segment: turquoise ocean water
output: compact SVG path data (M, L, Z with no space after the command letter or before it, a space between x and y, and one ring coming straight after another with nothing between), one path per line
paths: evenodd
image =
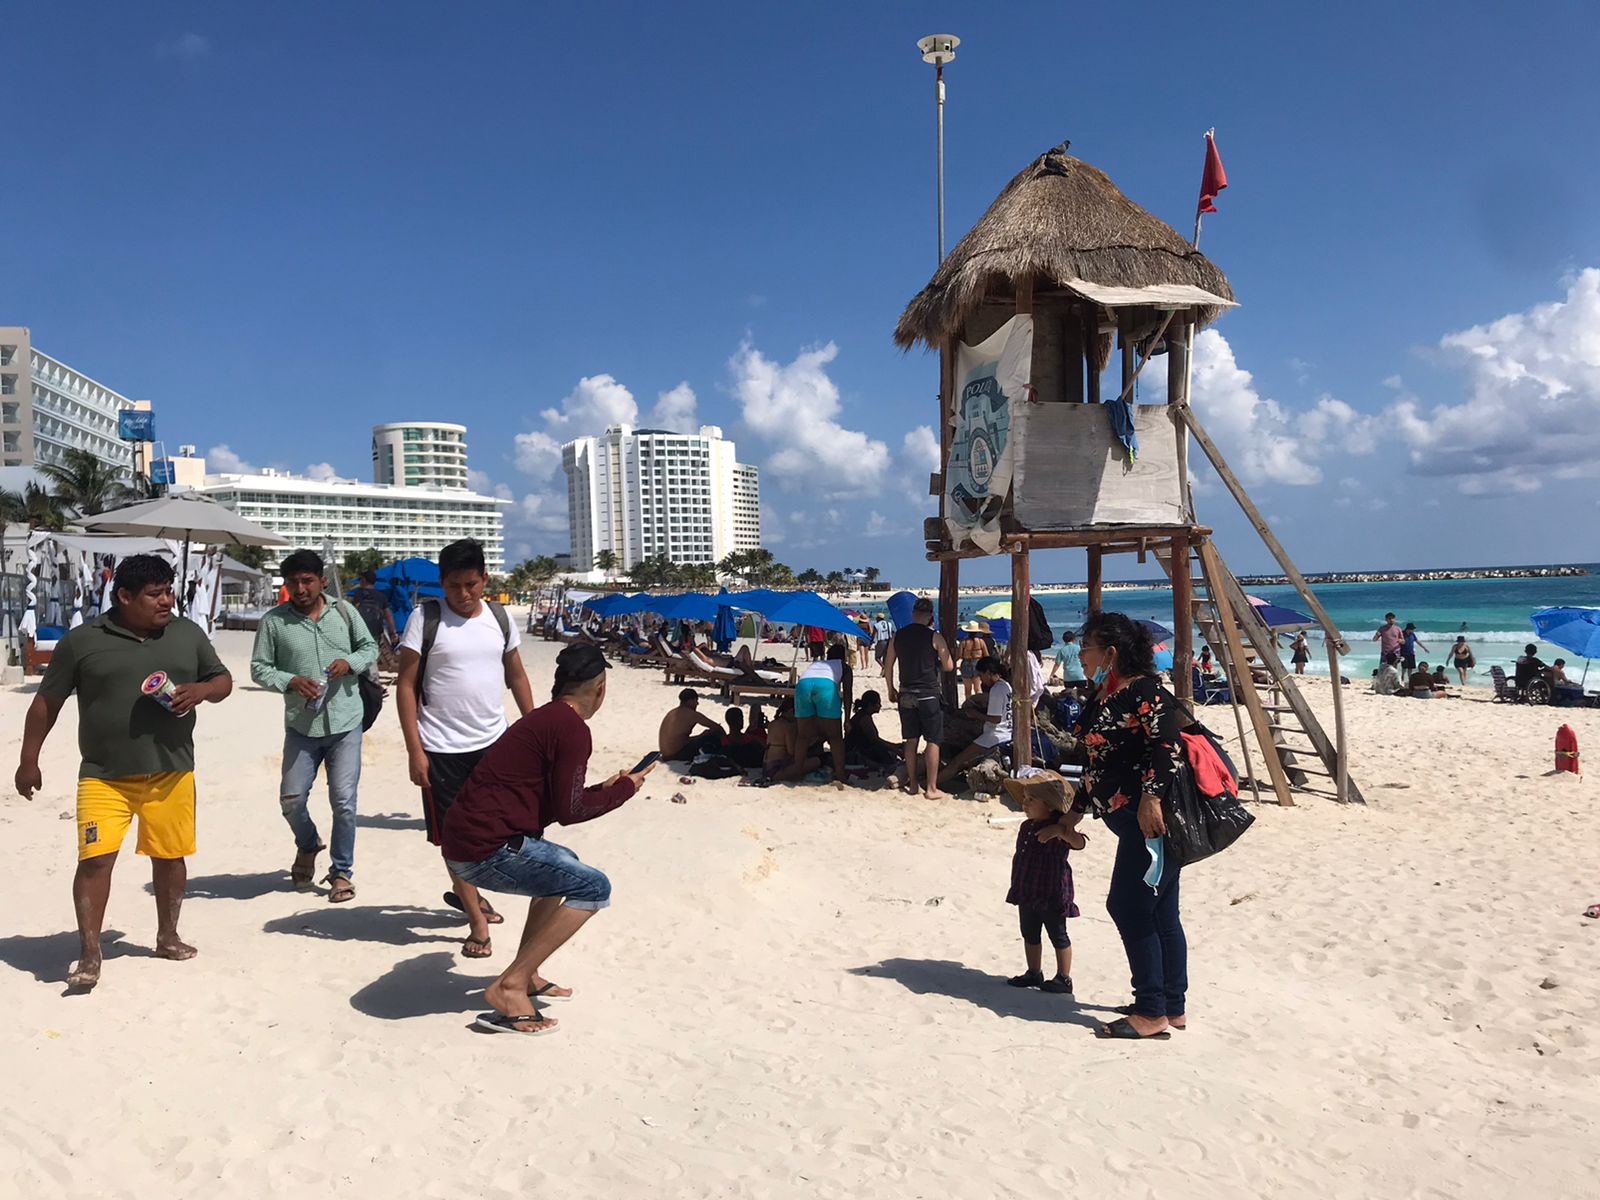
M1359 583L1320 585L1312 589L1351 644L1352 656L1341 660L1342 671L1353 680L1365 680L1377 664L1377 645L1369 639L1389 610L1395 612L1400 623L1413 622L1426 648L1418 656L1435 665L1460 632L1466 636L1478 662L1472 683L1488 686L1487 668L1500 664L1509 670L1527 642L1536 642L1546 663L1562 656L1581 673L1583 660L1535 638L1528 616L1536 609L1549 606L1600 607L1600 565L1588 565L1589 575L1541 579L1488 579L1407 583ZM1171 593L1166 587L1107 590L1103 606L1172 626ZM1077 627L1085 617L1085 593L1040 595L1039 599L1055 632ZM1292 587L1246 587L1249 594L1303 612L1304 606ZM1307 633L1313 647L1309 672L1327 675L1328 664L1319 629ZM964 619L991 600L963 596L961 607ZM1599 659L1589 673L1591 688L1600 678Z

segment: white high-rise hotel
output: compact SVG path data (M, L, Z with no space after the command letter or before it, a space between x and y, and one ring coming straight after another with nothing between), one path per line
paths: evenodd
M757 467L736 462L736 444L723 439L720 427L703 425L696 435L618 425L598 437L583 437L563 445L563 466L567 476L572 563L576 570L588 569L599 551L612 550L623 570L659 553L683 564L715 563L731 552L760 548L759 481Z

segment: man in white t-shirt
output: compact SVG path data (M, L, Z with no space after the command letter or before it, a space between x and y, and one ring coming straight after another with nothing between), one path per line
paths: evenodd
M507 728L502 690L510 688L521 716L534 708L531 687L519 653L520 634L499 605L482 597L488 577L482 546L468 538L444 547L440 554L440 579L445 601L425 600L412 611L401 639L396 705L408 753L410 780L422 789L428 839L438 846L446 813L480 759ZM503 920L475 888L452 875L446 902L466 912L480 911L491 925ZM469 936L461 951L466 958L487 958L493 953L490 939Z
M1004 666L994 656L985 656L976 662L977 678L985 691L986 711L984 728L975 740L955 755L940 772L938 780L940 788L948 785L955 777L980 759L989 757L1011 742L1013 735L1013 701L1011 685L1004 677Z

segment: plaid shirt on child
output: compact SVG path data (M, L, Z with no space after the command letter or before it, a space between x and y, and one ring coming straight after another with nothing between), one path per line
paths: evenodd
M1024 905L1046 915L1080 916L1075 901L1072 872L1069 861L1069 846L1062 838L1040 843L1036 835L1057 819L1053 817L1046 820L1025 820L1019 829L1012 867L1011 885L1006 898L1006 903Z

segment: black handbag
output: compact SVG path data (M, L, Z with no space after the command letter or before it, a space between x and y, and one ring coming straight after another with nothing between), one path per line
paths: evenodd
M357 676L357 689L363 704L363 713L362 728L363 732L368 731L376 721L382 710L386 695L386 688L368 673L363 673Z
M1193 771L1185 761L1179 767L1163 799L1163 818L1166 826L1165 855L1179 866L1186 866L1217 854L1231 846L1255 820L1236 796L1224 792L1216 796L1204 796L1195 785Z
M386 688L368 672L362 672L357 677L357 689L363 705L362 732L369 731L381 713L386 696ZM342 602L337 602L347 624L350 642L353 648L355 640L355 629L350 604Z

